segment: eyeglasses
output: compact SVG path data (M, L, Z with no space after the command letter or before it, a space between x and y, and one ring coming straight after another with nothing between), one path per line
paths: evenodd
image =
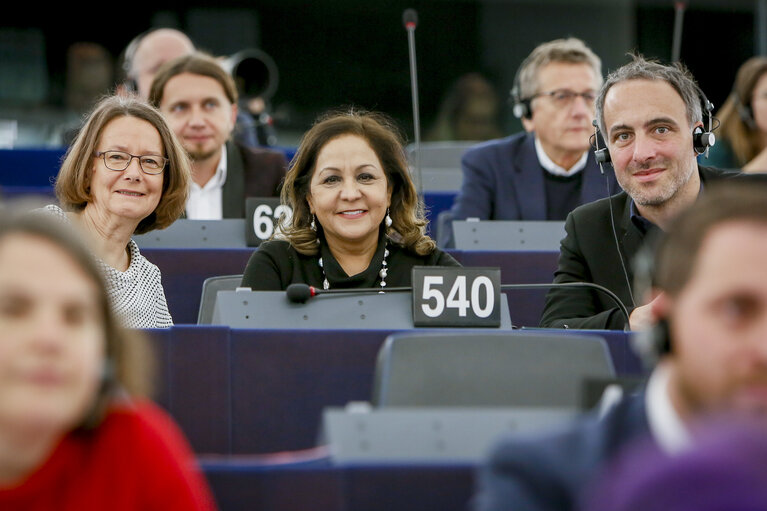
M145 174L154 175L161 174L168 161L166 157L151 155L143 155L139 156L120 151L96 151L95 156L102 158L106 167L111 170L116 171L124 171L130 164L133 158L138 158L141 169Z
M591 91L580 93L565 89L560 89L552 91L540 93L533 95L531 99L543 96L547 96L551 98L557 106L564 107L572 103L576 98L580 96L588 106L592 106L594 104L596 97L596 92Z

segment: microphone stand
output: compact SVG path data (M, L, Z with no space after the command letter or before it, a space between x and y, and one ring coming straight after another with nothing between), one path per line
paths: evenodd
M415 41L414 34L417 23L417 15L415 9L406 9L403 14L403 19L408 35L409 56L411 83L415 145L415 167L417 178L417 192L423 201L423 190L420 163L420 142L421 144L418 92L417 69L416 62Z

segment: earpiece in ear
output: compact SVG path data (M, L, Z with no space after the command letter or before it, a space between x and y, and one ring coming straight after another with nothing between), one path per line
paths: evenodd
M611 158L605 142L599 129L596 119L591 121L594 128L594 133L591 138L591 144L594 150L596 162L601 165L611 162Z
M671 350L670 329L668 319L662 318L651 327L636 333L632 338L632 347L640 358L647 369L653 368L664 355L668 354Z
M715 144L716 139L714 134L709 131L704 131L702 127L698 126L693 131L693 145L694 149L697 154L702 154Z
M515 117L521 119L531 119L531 115L530 100L525 99L521 99L519 93L519 86L515 85L511 91L511 98L513 103L512 112Z
M751 106L740 103L740 101L736 101L737 108L739 115L741 119L747 126L750 130L755 131L757 128L755 121L753 117L753 112Z

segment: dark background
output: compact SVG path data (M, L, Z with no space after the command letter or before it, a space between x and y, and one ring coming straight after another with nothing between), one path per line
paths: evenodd
M282 142L291 145L317 114L328 108L351 104L392 114L412 140L413 129L407 34L401 22L404 9L416 8L420 22L415 33L422 134L433 121L448 86L464 72L479 71L493 83L504 103L501 122L506 133L521 129L506 102L516 68L533 47L546 40L571 35L583 38L602 58L604 74L626 62L626 52L635 49L648 56L667 61L671 58L674 17L674 1L440 0L383 1L319 0L313 2L292 0L220 1L216 2L109 2L87 8L64 5L19 7L21 11L0 21L0 118L30 119L38 127L66 116L67 50L73 42L88 41L100 44L116 59L133 36L154 26L171 26L186 31L200 48L222 56L250 47L258 47L275 59L279 72L279 86L270 104ZM733 0L726 2L702 1L686 2L681 60L691 69L711 101L718 107L725 99L739 64L758 51L755 23L758 2Z

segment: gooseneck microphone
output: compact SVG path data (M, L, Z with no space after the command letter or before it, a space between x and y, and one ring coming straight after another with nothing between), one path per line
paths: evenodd
M674 5L675 11L674 26L672 44L672 49L671 62L679 62L681 53L682 35L683 22L684 12L686 8L686 1L675 0Z
M302 283L292 283L286 289L286 293L288 300L294 303L306 303L309 299L322 294L354 294L377 293L399 292L412 291L413 287L397 287L375 288L351 288L327 289L321 289Z
M320 289L304 283L292 283L286 289L286 295L289 301L295 303L306 303L309 299L322 294L363 294L389 292L412 292L413 286L379 288L358 288ZM520 284L501 284L500 290L517 289L587 287L605 293L615 302L625 317L627 330L629 325L629 314L627 308L616 294L610 290L598 284L587 282L566 282L562 283L542 283Z
M417 176L417 189L419 197L423 198L422 179L420 163L420 120L419 115L418 92L417 70L416 63L415 40L414 34L418 21L417 12L411 8L407 8L403 13L403 22L408 34L409 57L410 67L411 87L413 114L415 145L415 168Z
M616 304L621 311L625 318L625 330L630 330L630 316L626 307L620 299L614 292L603 286L589 282L563 282L559 283L542 283L520 284L501 284L501 290L508 289L530 289L541 288L545 289L575 287L587 287L604 293L610 297Z

